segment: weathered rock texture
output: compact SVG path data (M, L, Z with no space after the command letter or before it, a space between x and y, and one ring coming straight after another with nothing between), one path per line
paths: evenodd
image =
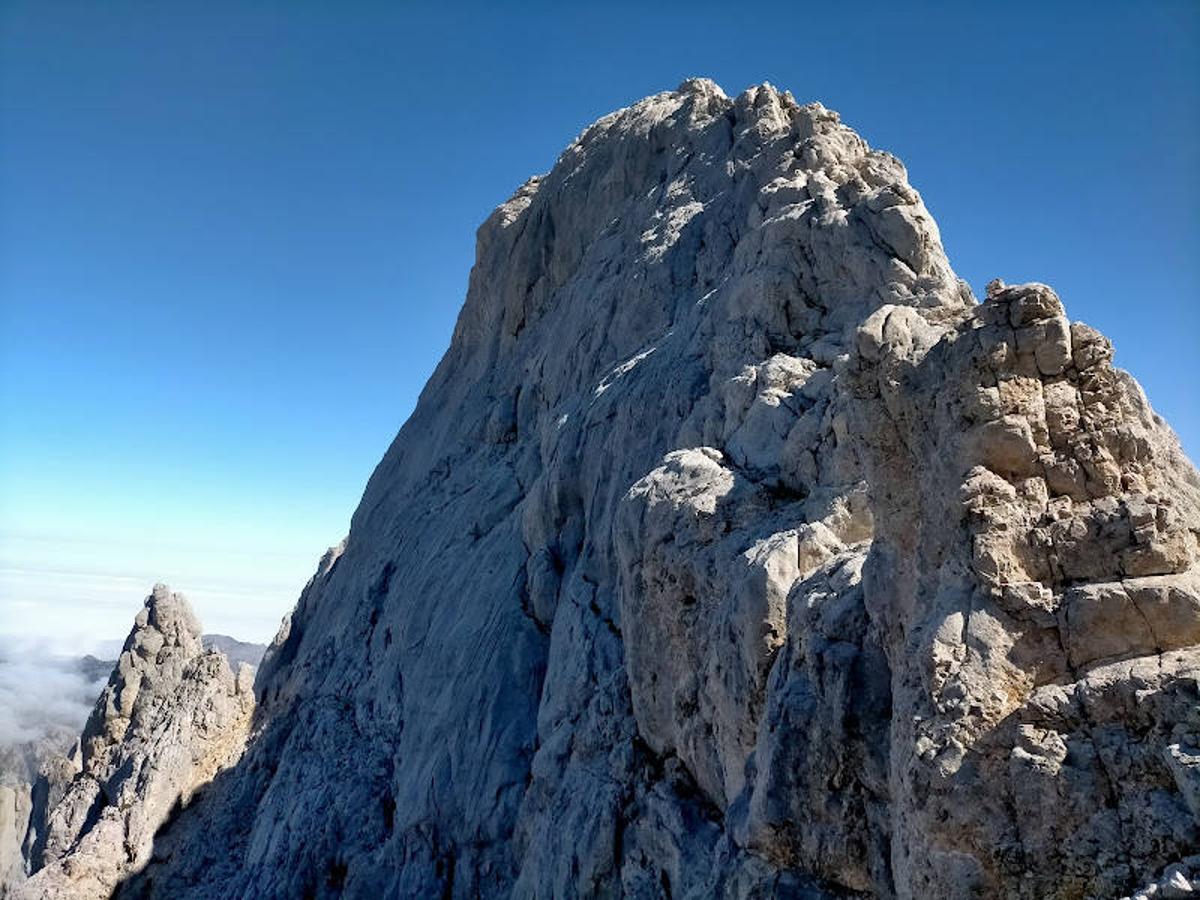
M245 756L158 836L150 864L122 887L125 895L174 897L1099 897L1123 895L1156 878L1191 878L1200 809L1200 598L1196 570L1200 478L1098 333L1068 321L1049 287L995 285L982 305L950 270L934 223L895 157L871 149L832 112L762 85L730 100L713 83L696 79L602 119L575 140L548 175L530 180L482 226L467 298L447 354L368 485L347 541L327 555L258 671L258 724Z
M80 735L89 713L118 662L90 656L66 657L44 654L36 649L19 652L14 660L0 656L0 674L5 682L0 687L0 801L0 900L9 896L26 880L32 868L41 865L47 820L78 773L80 765ZM265 645L243 642L224 635L206 634L201 637L202 647L221 652L235 671L242 662L256 666L266 649ZM243 688L249 688L251 675L241 674ZM17 707L5 711L5 702Z
M25 877L25 861L22 847L32 809L31 788L29 782L0 783L0 898L10 886L20 883Z
M185 598L157 584L138 616L115 668L83 732L78 749L68 759L51 761L36 784L25 852L33 877L14 890L18 897L106 898L125 875L140 868L150 856L155 831L222 767L236 761L243 748L253 709L252 669L245 665L235 675L223 653L202 647L200 628Z
M0 898L6 897L7 891L24 880L26 873L26 843L35 808L42 793L35 788L45 780L45 786L49 787L49 780L57 771L79 736L67 727L56 724L34 738L12 745L0 746Z
M11 645L0 646L0 899L25 878L30 825L38 811L42 809L52 783L57 784L62 773L75 771L66 758L79 741L80 731L115 662L92 657L63 657L35 645Z

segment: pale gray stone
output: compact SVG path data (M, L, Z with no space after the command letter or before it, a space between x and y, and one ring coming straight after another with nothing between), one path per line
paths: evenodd
M345 542L327 553L260 665L255 731L240 761L218 774L148 849L139 830L135 871L118 895L176 897L929 897L1070 898L1127 896L1199 845L1191 757L1200 735L1196 538L1200 525L1200 478L1131 379L1111 367L1111 345L1085 325L1070 324L1050 287L993 282L981 306L951 271L933 221L896 158L871 148L832 112L762 84L730 100L714 83L696 79L600 119L482 224L465 306L446 355L368 485ZM135 715L148 690L132 678L156 638L133 637L106 701L105 716ZM166 645L192 632L177 626L158 633Z
M42 789L47 793L31 816L27 855L32 877L14 890L22 898L106 898L127 874L139 870L150 858L155 832L220 770L236 762L244 745L254 705L249 679L235 676L222 652L203 648L200 628L185 598L157 584L136 619L112 675L82 733L67 779L43 769Z

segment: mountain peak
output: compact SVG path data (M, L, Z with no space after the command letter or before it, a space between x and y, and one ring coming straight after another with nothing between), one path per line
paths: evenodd
M713 82L692 79L599 119L481 225L469 288L449 349L368 484L346 541L325 557L269 651L257 679L257 725L244 753L154 841L153 857L121 890L175 896L1101 897L1131 893L1145 878L1182 879L1200 834L1200 743L1193 686L1200 661L1200 477L1132 378L1111 366L1111 344L1067 313L1049 286L992 284L982 305L953 273L934 220L896 157L871 147L833 112L762 84L729 99ZM147 681L168 673L145 722L195 720L175 685L197 669L198 628L157 588L121 659L143 681L131 709L118 678L105 701L136 725ZM114 761L170 742L136 729L106 750ZM221 697L242 697L223 675Z

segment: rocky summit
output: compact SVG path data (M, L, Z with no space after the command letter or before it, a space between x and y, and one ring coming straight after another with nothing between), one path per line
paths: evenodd
M26 897L236 897L1031 898L1181 897L1200 889L1200 476L1100 333L1069 319L1051 287L992 283L981 303L952 271L933 220L896 157L871 148L833 112L762 84L732 98L699 78L600 119L567 148L550 172L527 182L479 228L476 261L450 347L367 486L347 540L326 555L257 671L251 704L240 680L204 653L189 618L156 591L84 735L82 769L51 809Z

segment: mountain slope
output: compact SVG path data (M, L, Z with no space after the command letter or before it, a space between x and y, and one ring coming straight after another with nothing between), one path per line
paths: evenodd
M871 149L833 113L762 85L729 100L712 82L694 80L597 121L565 151L549 174L526 183L479 228L476 263L450 348L367 486L346 542L328 553L258 670L255 732L245 754L157 837L151 863L122 887L124 896L1080 897L1121 895L1196 848L1200 730L1195 696L1200 618L1195 566L1200 479L1098 334L1068 320L1048 287L994 285L981 306L949 268L934 223L895 157Z

